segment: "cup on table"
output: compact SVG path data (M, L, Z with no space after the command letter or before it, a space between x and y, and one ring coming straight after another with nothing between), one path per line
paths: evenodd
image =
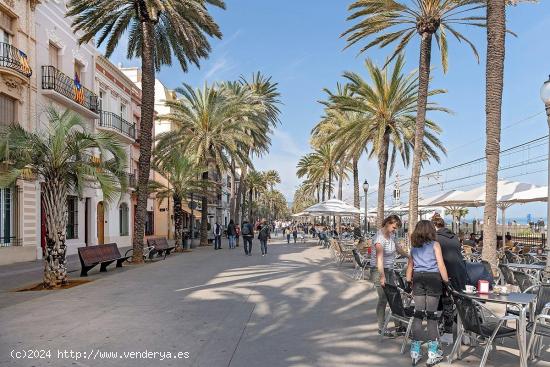
M476 287L475 287L471 285L466 285L465 287L465 291L468 293L472 293L476 292Z

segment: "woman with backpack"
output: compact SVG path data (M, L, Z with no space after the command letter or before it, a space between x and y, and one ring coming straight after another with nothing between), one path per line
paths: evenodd
M244 247L245 255L250 256L251 256L252 244L252 242L254 234L252 225L246 220L244 220L242 225L241 234L242 234Z
M262 256L265 256L267 253L267 242L270 237L270 228L265 219L261 221L260 229L258 234L258 238L260 241Z
M412 341L410 349L412 364L416 365L421 358L421 340L428 341L428 355L427 366L433 366L442 360L442 352L439 348L438 318L436 314L441 296L443 292L443 282L448 283L449 279L443 258L440 244L436 240L436 230L431 221L421 220L417 224L415 229L411 236L411 255L408 262L406 277L409 285L412 281L412 286L415 308L412 330ZM427 318L427 334L423 324L423 318Z

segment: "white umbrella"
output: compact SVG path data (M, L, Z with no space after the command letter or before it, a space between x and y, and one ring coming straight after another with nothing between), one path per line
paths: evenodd
M360 214L360 210L357 208L348 204L343 201L336 199L332 199L316 204L304 210L304 212L311 214L324 215L344 216L347 215Z
M293 214L292 217L306 217L310 216L310 214L305 212L298 212L300 213Z
M452 190L450 191L438 194L428 198L420 200L418 206L421 207L428 207L441 206L439 205L433 205L436 204L442 201L447 200L451 200L456 197L459 196L465 192L457 190L456 190Z
M540 202L544 202L548 201L548 186L540 186L535 188L515 193L502 197L502 201L510 203L519 203Z
M546 190L546 188L527 183L502 180L497 182L497 204L501 211L502 223L505 224L505 210L512 205L519 202L547 201L547 194L542 195L540 190ZM458 207L476 207L485 205L485 185L441 200L433 204L442 205L440 206L449 207L453 206ZM546 201L541 199L546 197ZM503 228L503 236L504 234L504 225Z

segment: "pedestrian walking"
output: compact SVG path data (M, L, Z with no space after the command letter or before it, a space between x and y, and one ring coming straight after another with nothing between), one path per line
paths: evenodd
M378 333L381 334L384 328L385 318L385 311L387 304L387 298L383 289L386 283L395 284L395 276L393 271L396 252L408 257L408 254L395 242L396 230L401 227L402 223L400 218L396 215L389 215L383 222L373 242L375 247L371 252L371 280L374 284L378 295L378 301L376 311L378 326ZM395 334L386 329L385 336L395 336ZM399 332L403 329L397 322L396 327Z
M287 243L290 244L290 240L291 234L290 227L285 227L285 232L287 240Z
M292 233L293 238L294 242L295 245L297 242L298 232L296 227L294 227Z
M267 243L269 238L270 240L270 228L265 219L261 221L260 229L258 234L258 238L260 241L262 256L265 256L267 253Z
M410 355L414 366L421 358L421 347L422 341L428 341L428 355L427 366L432 366L442 361L442 352L439 348L439 336L437 311L440 297L443 291L443 282L448 283L449 279L443 258L440 244L436 241L437 237L435 226L429 220L420 220L411 236L411 256L408 261L407 272L407 282L412 285L415 308L412 330L412 341L410 349ZM422 323L425 317L427 321L427 333Z
M214 227L214 240L215 250L223 248L221 246L221 236L222 232L221 227L217 221L216 220Z
M235 226L236 234L236 247L239 247L239 240L241 232L241 229L239 225L237 225Z
M243 239L243 243L244 247L245 255L251 256L252 246L252 242L254 234L253 227L247 220L244 220L242 225L241 232Z
M235 248L236 236L236 228L233 219L231 219L228 225L227 229L227 233L228 239L229 249L233 249Z

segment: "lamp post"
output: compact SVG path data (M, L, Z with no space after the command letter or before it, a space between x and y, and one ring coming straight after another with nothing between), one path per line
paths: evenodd
M365 236L368 232L368 212L367 201L367 197L369 186L369 184L367 180L365 179L363 186L365 197L365 211L364 226Z
M550 133L550 75L549 80L545 81L540 90L540 95L541 99L545 105L547 117L548 128ZM547 199L547 214L546 223L547 227L546 236L546 250L550 249L549 245L550 237L550 225L548 222L550 218L550 203L548 203L548 197ZM548 195L546 196L550 197L550 158L548 161L548 183L547 181L548 189ZM547 257L545 271L547 275L550 273L550 257ZM550 154L550 136L549 138L549 156Z

